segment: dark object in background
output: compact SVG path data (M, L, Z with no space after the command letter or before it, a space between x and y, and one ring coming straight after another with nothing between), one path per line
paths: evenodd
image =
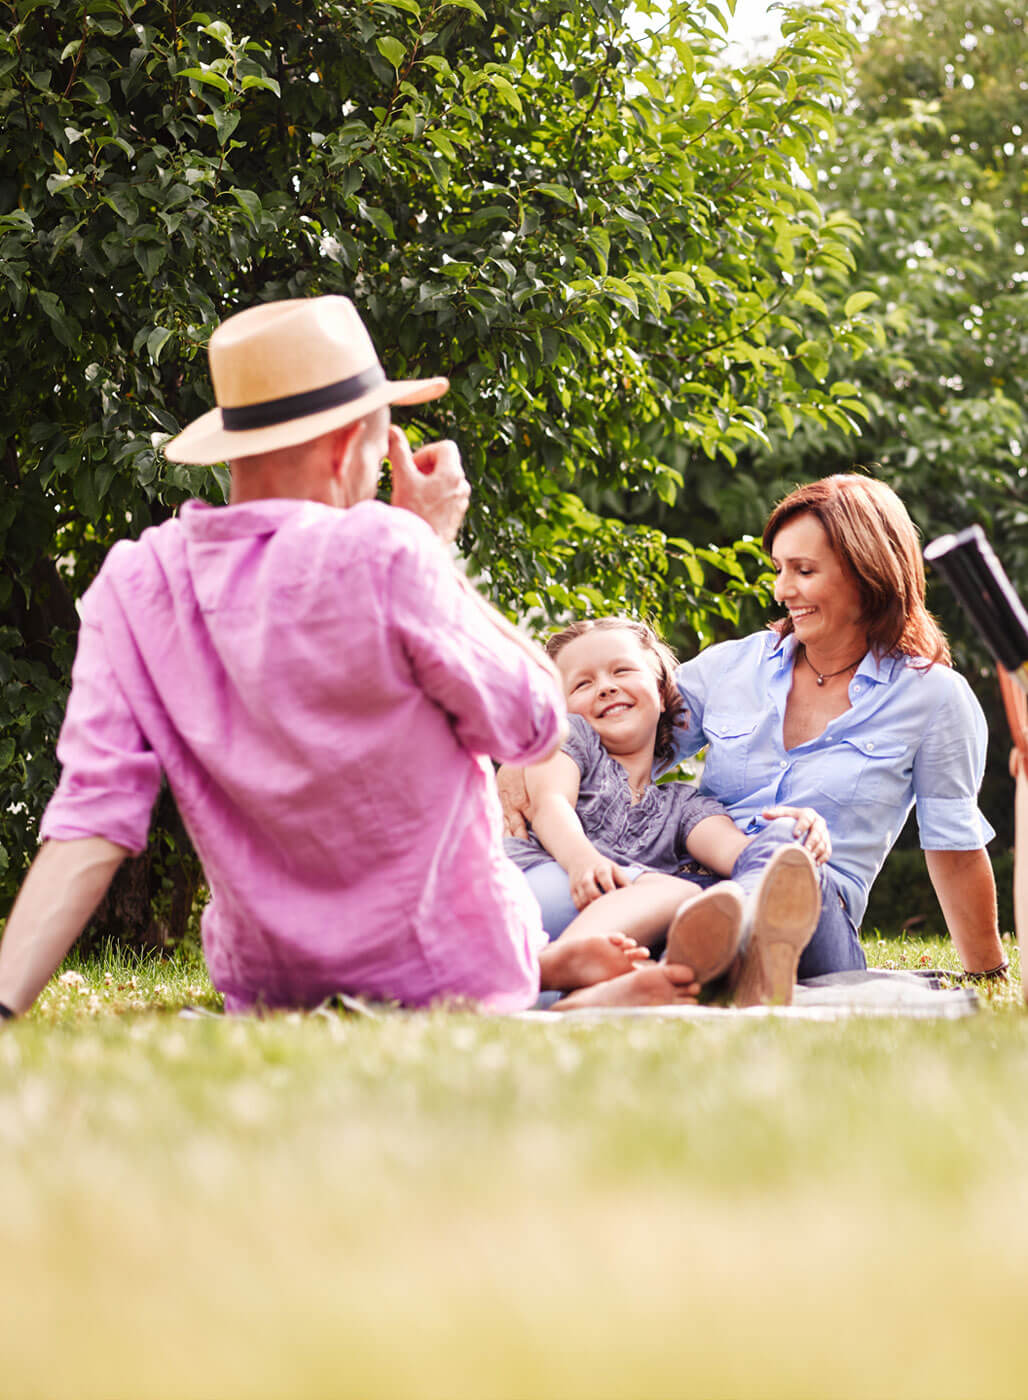
M1028 794L1028 615L981 529L978 525L931 542L924 551L926 560L936 566L945 577L998 664L998 675L1014 749L1011 755L1010 772L1015 781L1015 830L1013 887L1015 928L1021 953L1022 991L1028 1003Z
M974 525L955 534L943 536L931 542L924 550L925 560L935 566L945 578L998 664L1016 678L1024 689L1028 692L1028 616L980 526Z

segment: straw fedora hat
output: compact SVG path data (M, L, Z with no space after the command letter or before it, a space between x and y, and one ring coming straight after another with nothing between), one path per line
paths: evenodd
M350 423L386 404L416 404L445 394L449 381L441 376L424 380L388 381L369 335L352 301L339 295L265 302L230 317L213 331L208 351L217 407L198 418L163 447L169 460L189 464L213 464L299 444Z

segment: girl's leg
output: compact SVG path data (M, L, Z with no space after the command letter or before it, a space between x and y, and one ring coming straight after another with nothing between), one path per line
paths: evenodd
M617 932L629 935L642 945L651 948L663 942L670 924L680 906L702 892L698 885L674 876L647 871L629 885L605 894L585 907L563 930L562 939L567 940Z
M556 861L547 861L522 872L540 906L544 926L551 943L540 952L541 996L537 1009L547 1006L561 993L609 979L619 978L636 968L648 956L647 951L619 930L611 928L569 940L560 936L566 927L577 919L578 912L571 897L568 875Z
M601 896L579 912L571 896L568 875L555 859L534 866L523 872L540 906L544 927L551 941L559 937L584 937L615 932L624 933L651 949L661 944L673 916L682 903L700 894L703 885L673 876L652 872L643 873L630 885Z

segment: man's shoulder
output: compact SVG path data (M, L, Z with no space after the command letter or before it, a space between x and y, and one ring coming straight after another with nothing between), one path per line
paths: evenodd
M137 539L127 538L117 541L111 546L89 591L102 589L104 585L128 578L143 568L155 556L164 556L176 549L180 544L182 533L182 523L176 516L158 525L147 527Z
M427 523L410 511L375 500L360 503L343 511L333 512L340 518L329 526L351 542L354 548L371 552L390 553L401 550L411 550L417 552L438 552L441 546L439 538Z

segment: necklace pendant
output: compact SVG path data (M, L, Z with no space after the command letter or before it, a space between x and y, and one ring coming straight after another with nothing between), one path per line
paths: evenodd
M816 677L816 683L819 687L823 687L825 680L825 676L819 673Z

